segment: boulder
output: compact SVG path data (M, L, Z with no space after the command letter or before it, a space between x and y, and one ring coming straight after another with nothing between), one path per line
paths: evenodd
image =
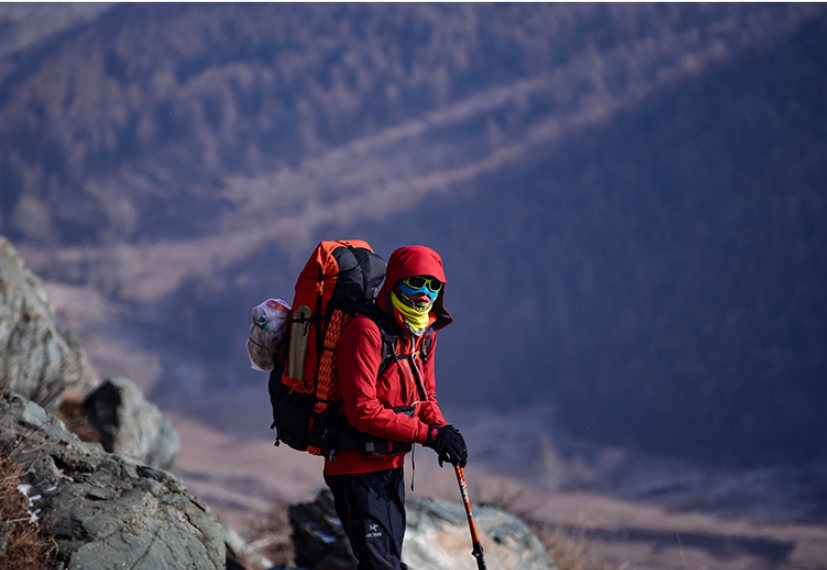
M473 570L477 568L476 559L471 555L472 545L468 521L464 508L459 504L432 498L421 498L407 503L407 518L406 537L403 549L403 561L411 568L427 568L451 570ZM556 565L547 553L539 540L520 520L498 507L490 506L473 506L473 517L483 548L487 567L505 570L556 570Z
M323 489L312 502L300 503L290 506L288 512L290 523L293 530L292 536L296 551L296 562L298 566L313 570L351 570L356 567L356 562L342 524L336 514L332 494L328 489Z
M107 453L99 444L83 442L66 430L62 422L36 404L14 393L0 390L0 452L24 468L22 483L27 485L33 513L44 531L53 537L56 547L55 570L108 570L118 568L131 568L135 570L155 570L161 568L204 570L226 568L226 551L221 527L215 514L202 502L188 493L179 480L167 472L152 468L120 455Z
M174 470L180 447L180 439L173 425L155 405L145 399L139 387L130 380L123 378L113 378L107 380L87 397L83 406L90 424L100 432L101 443L107 451L125 455L149 466L170 471Z
M427 568L431 570L476 570L477 564L471 553L472 547L467 517L462 505L433 498L423 498L407 502L407 517L406 534L403 550L403 561L410 568ZM351 570L356 565L343 528L336 515L331 493L324 488L314 501L291 506L289 514L296 548L296 560L299 565L314 570ZM483 548L487 567L502 570L556 570L556 566L538 539L521 521L498 507L484 506L473 508L474 519Z
M90 364L80 343L72 333L60 329L55 325L53 309L49 303L47 294L40 280L27 269L23 261L5 237L0 236L0 389L12 390L50 410L58 410L67 388L85 395L99 383L96 372Z
M227 570L237 570L246 568L240 561L244 561L251 569L272 569L275 565L265 554L259 551L252 546L233 528L226 521L220 520L224 536L224 540L227 552Z

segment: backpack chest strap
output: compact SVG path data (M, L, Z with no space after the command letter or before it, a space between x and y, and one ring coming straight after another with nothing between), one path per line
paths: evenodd
M416 362L417 352L399 355L394 353L393 359L398 365L400 360L407 360L410 369L413 376L414 383L417 389L419 400L423 402L427 401L427 394L425 391L422 380L420 370Z

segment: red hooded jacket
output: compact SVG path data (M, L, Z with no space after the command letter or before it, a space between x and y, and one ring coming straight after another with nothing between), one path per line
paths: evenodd
M436 399L434 368L434 357L437 331L452 322L451 315L443 307L444 286L433 305L430 314L430 324L420 336L415 335L405 326L403 318L394 310L389 297L397 281L404 278L419 275L430 275L446 283L441 258L434 250L423 246L407 246L394 251L388 263L385 282L377 298L377 304L398 322L396 355L418 353L414 361L420 374L427 401L421 401L410 359L401 359L391 364L381 377L377 378L381 357L382 338L379 328L368 316L357 316L343 331L337 345L337 374L344 402L344 411L350 424L358 430L393 441L424 443L428 436L428 425L446 425ZM376 457L365 457L360 449L336 451L335 462L325 458L324 474L329 475L356 474L395 468L403 465L405 453ZM427 336L432 337L427 359L423 359L419 351ZM395 413L393 408L415 405L413 418L404 413Z

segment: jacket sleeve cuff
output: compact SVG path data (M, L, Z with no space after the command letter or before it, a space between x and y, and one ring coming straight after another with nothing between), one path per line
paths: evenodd
M435 439L437 430L436 426L432 426L422 423L422 429L417 431L416 438L415 436L414 442L419 444L424 445L430 441L430 440Z

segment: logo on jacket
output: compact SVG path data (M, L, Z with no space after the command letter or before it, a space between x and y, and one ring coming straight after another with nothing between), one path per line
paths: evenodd
M377 529L379 529L379 525L375 523L368 523L368 532L365 536L365 538L377 538L382 536L382 532Z

